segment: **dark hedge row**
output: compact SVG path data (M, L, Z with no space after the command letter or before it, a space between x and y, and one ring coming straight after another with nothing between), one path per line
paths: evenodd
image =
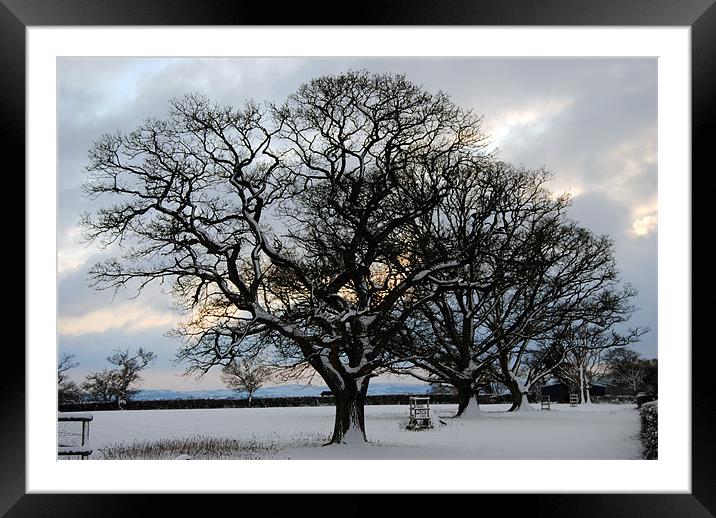
M248 401L244 399L186 399L182 400L145 400L129 401L124 409L131 410L178 409L225 408L248 408ZM252 407L290 407L313 406L333 406L333 397L309 396L295 397L253 398ZM63 412L118 410L115 402L85 402L64 404L60 405L58 409ZM410 395L374 395L367 397L367 405L408 405ZM635 403L635 396L616 396L609 395L592 397L592 401L596 403ZM511 397L508 393L500 396L480 395L480 404L511 403ZM448 394L433 394L429 395L431 403L438 404L457 404L456 395ZM539 401L539 396L530 396L530 402L536 405Z
M641 429L640 436L642 447L642 457L649 460L658 458L658 401L646 403L641 406L640 411Z
M125 410L183 409L222 408L248 408L248 401L244 399L185 399L183 400L140 400L126 402ZM256 398L252 399L252 407L290 407L313 406L330 406L334 404L333 397L326 396L306 397L298 397ZM118 410L115 402L86 402L82 403L64 404L59 406L59 411L66 412L78 412L110 410ZM408 405L410 395L376 395L366 397L368 405ZM448 404L457 402L456 397L450 394L444 395L430 395L430 402L434 404Z
M247 399L162 399L161 400L129 401L126 406L125 410L147 410L197 408L245 408L249 406ZM261 408L297 406L333 406L333 398L329 396L303 396L295 397L254 398L250 406ZM88 412L102 410L117 410L117 403L108 403L97 401L81 403L70 403L59 405L59 412ZM381 396L367 396L367 405L407 405L410 394L393 394ZM634 403L636 396L597 396L592 398L593 403ZM508 393L498 396L480 395L480 404L503 403L512 403L512 398ZM437 404L448 404L457 403L457 398L451 394L430 394L430 402ZM533 395L529 400L534 404L539 403L539 396Z

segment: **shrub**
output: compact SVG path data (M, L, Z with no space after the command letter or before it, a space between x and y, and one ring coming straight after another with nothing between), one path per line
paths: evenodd
M641 426L640 437L642 445L642 456L646 459L657 459L658 455L658 401L653 401L642 405L640 409L640 414Z

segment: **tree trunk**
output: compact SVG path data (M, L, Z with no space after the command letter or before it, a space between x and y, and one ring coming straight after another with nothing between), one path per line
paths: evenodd
M346 381L343 388L339 390L332 390L335 399L336 411L333 435L329 444L351 444L367 442L365 430L364 409L365 399L368 387L368 379Z
M515 407L513 411L526 412L534 411L534 408L530 404L528 398L527 392L519 392L518 390L519 398Z
M512 404L509 410L510 412L518 410L520 408L522 401L522 394L517 383L513 381L506 384L511 394Z
M253 392L251 390L248 394L248 407L251 407L252 403Z
M457 413L454 417L456 418L471 419L482 417L482 413L479 407L478 398L478 394L469 386L456 386L458 394L458 409Z
M513 402L512 405L508 411L512 412L517 411L523 412L528 411L534 411L534 409L529 403L527 391L528 387L524 387L516 381L507 384L510 391Z
M507 354L502 352L499 357L500 369L502 373L503 382L507 387L512 397L512 405L508 411L509 412L513 412L519 408L522 403L522 392L520 391L520 387L515 379L512 375L512 371L510 371Z

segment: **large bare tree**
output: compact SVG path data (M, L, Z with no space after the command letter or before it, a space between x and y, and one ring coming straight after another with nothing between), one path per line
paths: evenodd
M506 313L516 309L513 305L501 303L508 297L525 297L538 286L531 277L535 235L558 219L566 204L565 198L552 198L542 185L550 176L544 171L527 171L502 162L491 161L463 171L454 189L441 203L436 219L425 220L415 229L416 235L426 234L424 256L451 255L453 248L459 247L468 259L466 263L452 271L453 279L430 279L435 286L423 287L427 291L441 287L434 296L427 298L408 323L402 340L395 343L399 358L412 358L407 367L400 361L393 369L427 380L454 385L458 395L458 416L477 413L476 395L478 387L492 378L496 358L501 349L509 346L512 335L522 331L529 313L508 323Z
M507 346L502 348L498 356L500 381L510 389L513 400L511 410L532 410L526 396L534 383L543 382L574 354L580 344L572 339L583 334L610 336L605 347L624 345L637 341L647 330L639 328L623 329L635 310L632 302L637 292L631 284L623 284L614 256L613 241L607 236L599 236L571 221L565 221L545 238L544 248L550 252L539 256L539 261L543 266L536 279L537 287L528 298L517 303L518 315L529 315L529 321L520 333L516 334Z
M386 363L388 343L429 293L422 293L420 285L465 261L459 250L436 258L420 257L411 245L412 223L432 212L453 186L455 174L482 161L483 138L478 117L455 106L444 92L431 93L399 76L354 72L317 78L300 87L284 104L262 106L250 102L240 109L218 106L195 94L174 101L167 120L148 120L131 133L104 135L92 147L86 189L89 195L114 201L83 220L87 236L105 245L121 243L124 256L94 266L90 272L95 286L101 289L170 281L177 299L190 314L177 333L187 339L178 356L195 372L205 372L214 365L226 365L253 347L273 340L248 340L264 333L320 375L336 397L336 418L331 443L366 440L363 407L370 377Z
M561 329L589 325L608 329L627 320L633 311L629 302L634 293L630 286L621 287L610 239L593 234L567 218L565 212L569 200L567 196L555 197L545 186L550 175L544 171L528 171L497 162L483 167L469 177L462 177L460 183L441 204L441 214L437 225L424 225L417 233L429 229L437 243L459 242L470 260L455 271L456 279L444 284L442 290L425 301L406 327L404 340L395 342L401 357L406 358L415 351L407 369L399 363L396 369L433 382L448 383L458 389L458 416L477 414L477 389L496 377L510 389L514 400L513 409L529 410L526 394L531 385L547 376L556 367L545 360L564 361L564 357L537 348ZM533 361L526 367L527 358Z

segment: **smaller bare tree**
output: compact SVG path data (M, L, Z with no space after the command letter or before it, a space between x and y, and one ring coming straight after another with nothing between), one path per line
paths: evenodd
M58 382L58 404L77 402L81 400L82 394L81 390L74 381L70 379L67 373L70 369L76 367L80 364L74 361L76 355L72 354L64 354L58 364L57 370Z
M120 408L136 394L138 384L142 381L139 373L148 365L156 359L156 354L140 347L134 355L130 354L129 349L115 350L111 356L107 357L107 361L115 368L106 368L99 372L92 372L87 376L87 380L83 385L84 389L92 399L104 401L115 401Z
M88 399L94 401L111 402L115 397L116 375L115 371L105 368L101 371L97 372L91 372L86 376L86 380L82 385L82 389L85 393Z
M630 349L620 348L608 351L604 356L604 360L606 364L608 373L615 385L628 389L630 393L635 394L642 388L647 375L648 364L641 358L639 353Z
M246 392L248 396L248 406L251 406L254 393L263 386L265 382L269 380L271 375L271 370L267 367L258 359L244 359L240 360L235 360L222 368L221 381L230 389L241 392Z
M592 326L580 328L562 337L560 346L564 348L561 361L554 370L554 377L579 394L579 403L584 404L591 404L590 388L592 383L605 375L606 366L603 357L608 349L620 347L638 341L639 337L649 330L643 329L635 329L629 330L624 334L619 334L611 330L605 330Z

